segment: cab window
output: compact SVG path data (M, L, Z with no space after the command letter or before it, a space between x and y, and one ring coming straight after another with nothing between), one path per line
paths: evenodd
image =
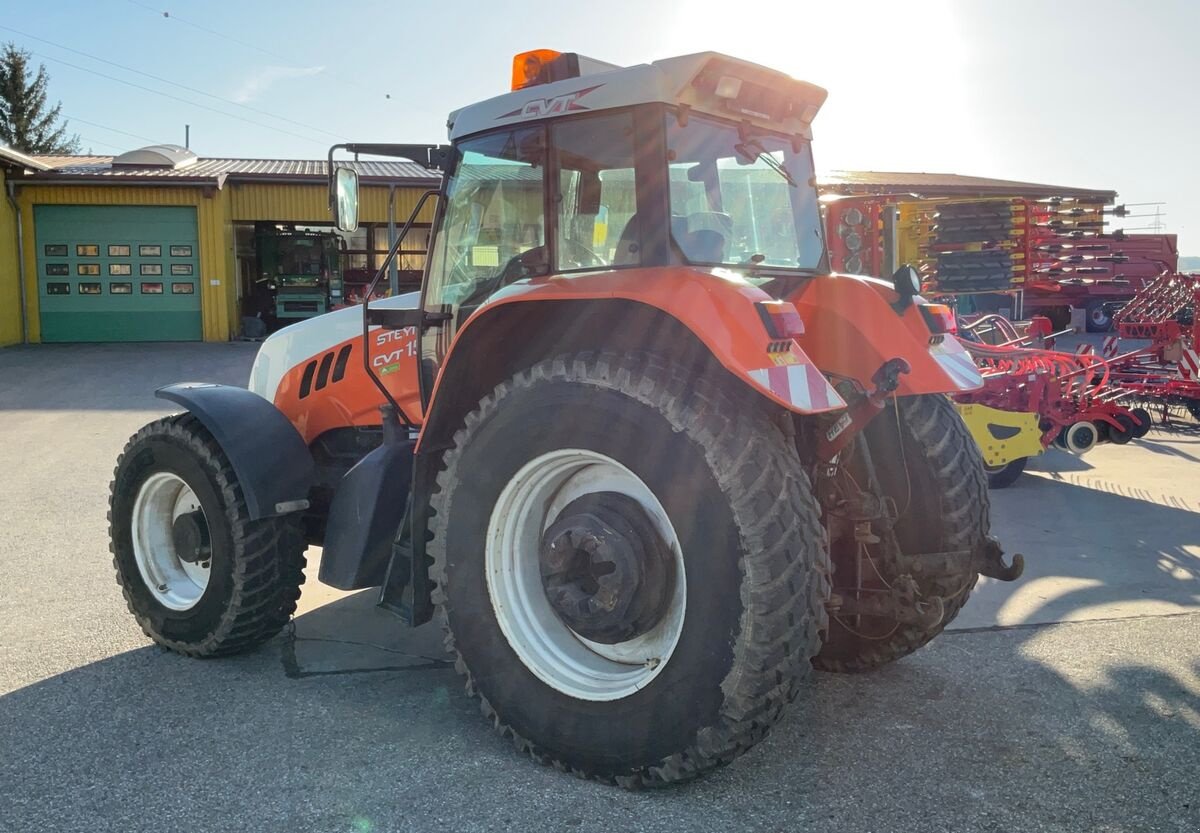
M478 306L493 292L514 280L548 272L543 191L544 143L542 128L528 128L482 137L459 145L460 158L447 185L445 210L431 262L425 307L434 311Z
M633 113L626 112L575 118L557 123L550 129L557 173L556 272L640 265L641 244L635 184L635 146Z

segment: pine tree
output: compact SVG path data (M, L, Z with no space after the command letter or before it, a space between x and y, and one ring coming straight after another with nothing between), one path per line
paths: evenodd
M39 65L36 74L30 77L32 55L10 42L0 52L0 142L16 150L29 154L69 154L78 152L80 142L77 135L67 135L67 124L60 121L61 102L47 110L47 90L49 78L43 65Z

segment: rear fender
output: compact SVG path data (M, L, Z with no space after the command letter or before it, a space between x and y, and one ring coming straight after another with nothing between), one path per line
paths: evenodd
M846 405L799 345L772 339L754 304L774 299L734 273L706 272L680 267L627 270L545 278L509 287L484 304L457 332L443 361L432 393L428 426L421 439L424 446L434 422L460 412L458 389L475 371L484 344L491 364L497 351L521 358L518 362L498 362L512 372L555 354L581 349L612 349L633 343L662 342L656 331L680 325L688 338L699 344L711 359L762 396L797 414L813 414L842 409ZM666 344L664 348L684 353L686 346ZM522 327L511 326L513 320L522 320ZM539 338L550 331L554 338ZM629 332L634 326L644 332Z
M309 491L314 481L315 466L310 450L291 422L272 404L253 392L242 388L216 384L182 383L158 389L155 396L182 405L200 421L213 437L231 464L244 495L251 520L307 509Z
M949 335L932 335L916 304L910 304L899 314L893 306L900 298L888 283L881 280L857 276L833 275L804 283L788 298L797 308L805 324L805 334L798 339L807 354L825 373L856 380L862 385L888 359L902 357L911 365L911 372L900 377L899 396L932 393L958 393L977 389L982 386L982 378L977 368L956 337Z

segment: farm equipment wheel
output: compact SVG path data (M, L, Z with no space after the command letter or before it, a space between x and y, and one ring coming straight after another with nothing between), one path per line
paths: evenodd
M989 488L996 489L1006 488L1016 482L1025 469L1028 458L1022 457L1004 464L993 466L984 465Z
M951 402L944 396L926 395L897 399L870 424L864 432L883 493L894 501L898 511L894 531L896 547L880 546L867 569L881 584L896 587L914 582L917 601L940 597L943 614L931 623L903 622L895 618L859 615L852 621L833 612L828 637L813 665L821 671L856 672L872 670L914 652L943 631L965 603L978 578L973 554L983 546L990 526L987 487L981 453ZM834 595L853 593L846 585L855 568L835 547ZM964 553L933 569L909 562L908 555L960 552Z
M1112 325L1112 317L1102 300L1091 300L1086 307L1086 328L1087 332L1099 333L1108 332Z
M1152 426L1152 418L1149 412L1143 408L1139 408L1132 409L1131 413L1138 422L1134 432L1134 438L1139 439L1147 435Z
M468 416L443 458L430 518L435 597L456 667L496 729L537 760L577 774L630 787L681 781L735 758L764 737L796 693L826 626L829 571L824 533L809 481L793 447L762 405L648 354L579 353L540 362L496 386Z
M146 635L170 649L189 656L206 657L238 653L257 646L279 632L294 612L303 580L305 545L296 515L251 520L235 474L217 443L196 418L186 413L151 422L132 437L118 460L111 487L109 521L114 566L128 606Z
M1089 421L1082 420L1071 425L1063 433L1065 437L1066 449L1073 454L1080 456L1093 448L1099 439L1099 432L1096 425Z
M1048 318L1051 324L1052 331L1057 332L1066 329L1070 326L1071 316L1071 310L1069 306L1056 306L1038 310L1037 313L1044 315Z
M1134 420L1129 416L1123 413L1120 413L1115 416L1116 421L1120 424L1120 428L1109 425L1109 439L1113 444L1122 445L1129 443L1135 437L1138 427Z

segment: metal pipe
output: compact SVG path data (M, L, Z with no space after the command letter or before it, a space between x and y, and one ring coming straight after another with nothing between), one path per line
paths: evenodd
M388 200L388 238L390 250L396 241L395 214L395 197L396 185L392 183L389 187ZM389 268L389 281L390 293L393 297L399 293L398 268L396 259L392 257Z
M21 344L28 344L28 319L26 291L26 278L23 235L23 219L20 207L15 198L15 184L11 179L6 181L7 191L6 195L14 210L16 222L18 269L19 294L21 329Z

